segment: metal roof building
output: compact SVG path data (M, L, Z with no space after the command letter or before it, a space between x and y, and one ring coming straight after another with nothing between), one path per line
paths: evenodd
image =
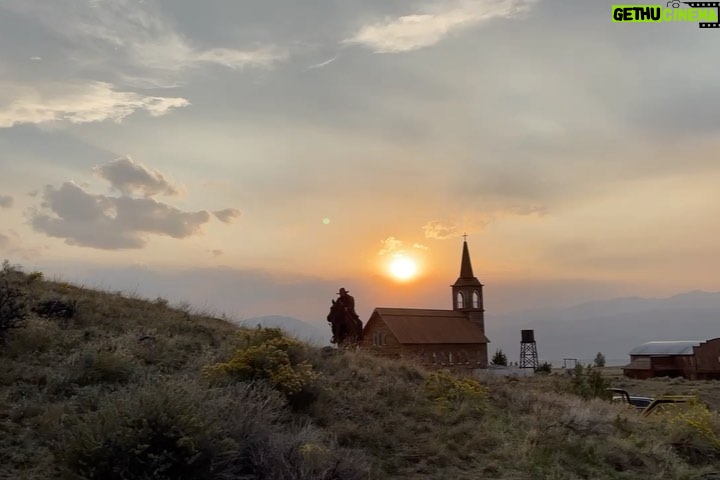
M698 346L703 342L701 341L651 341L640 345L631 350L629 354L632 356L635 355L693 355L693 347Z
M639 345L630 351L631 362L622 368L625 375L632 378L645 379L655 377L677 377L681 376L690 379L720 379L720 337L705 341L694 340L678 341L652 341Z

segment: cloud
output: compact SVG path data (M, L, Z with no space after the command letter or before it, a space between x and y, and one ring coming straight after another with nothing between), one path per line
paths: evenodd
M209 221L210 215L207 211L183 212L171 206L149 198L113 197L88 193L75 183L65 182L58 188L49 185L44 189L42 210L33 212L30 219L35 230L57 238L64 238L67 244L102 249L135 249L143 247L147 242L146 238L148 234L164 235L179 239L185 238L196 234L200 231L201 226Z
M10 237L1 233L0 234L0 248L4 248L8 245L10 241Z
M212 212L221 222L226 223L231 223L233 219L238 217L242 214L239 210L231 208L226 209Z
M415 243L413 246L413 248L419 249L422 250L427 250L430 248L426 246L419 243Z
M191 67L196 63L213 63L233 69L238 70L248 67L271 67L275 62L286 59L287 53L283 50L274 46L264 46L257 49L251 50L236 50L225 48L217 48L204 51L190 51L180 55L179 61L185 62L185 68Z
M177 81L184 81L183 74L190 70L208 65L216 65L235 70L250 68L268 68L288 57L287 50L271 44L257 44L242 49L225 46L202 47L194 44L181 32L177 30L176 22L163 12L158 2L130 0L98 1L76 0L58 0L51 2L27 2L23 0L8 0L3 6L42 23L65 41L74 45L75 54L67 59L84 67L89 66L96 70L101 67L119 74L119 78L139 85L167 87L177 85Z
M221 250L217 249L214 249L209 251L212 255L217 256L221 256L225 253Z
M13 198L10 196L4 195L0 195L0 208L10 208L13 204Z
M8 128L20 124L38 124L65 121L75 124L80 124L105 121L109 119L118 122L137 111L145 111L155 117L167 114L171 109L188 106L189 102L182 98L147 96L131 92L116 91L111 84L104 82L92 82L87 84L44 84L35 88L27 86L11 85L5 84L0 90L0 115L0 128Z
M514 215L524 216L535 215L542 216L547 215L548 211L547 207L539 205L527 205L523 206L513 206L508 208L507 212Z
M306 69L307 70L322 68L330 64L336 60L340 56L337 54L332 57L322 62L308 66Z
M127 195L135 194L149 197L157 194L176 195L179 193L179 188L171 183L158 171L149 168L127 156L115 160L107 164L95 168L96 173L102 178L108 181L113 189Z
M363 26L353 37L346 39L343 43L362 45L371 49L376 53L394 53L410 51L434 45L452 33L476 26L493 19L513 16L528 9L536 0L460 0L451 5L447 2L439 3L428 8L422 13L406 15Z
M458 237L459 233L455 230L458 228L454 225L445 225L436 221L432 221L427 223L422 227L426 238L436 239L441 240L449 239Z
M380 241L384 246L378 253L378 255L385 255L396 251L403 246L403 242L398 240L391 236L385 239Z
M161 173L127 157L123 157L95 168L96 173L122 194L116 197L90 193L87 186L81 186L74 182L65 182L58 188L48 184L43 191L40 208L32 210L30 216L31 224L35 230L57 238L64 238L66 244L111 250L118 249L137 249L146 246L148 235L163 235L178 239L186 238L200 233L202 226L210 221L211 213L205 210L186 212L149 197L158 193L177 194L178 188L170 183ZM226 223L239 214L238 210L229 208L212 213ZM133 194L143 196L136 199Z

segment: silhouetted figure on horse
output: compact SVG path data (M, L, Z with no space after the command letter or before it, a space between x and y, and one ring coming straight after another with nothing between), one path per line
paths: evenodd
M331 325L333 336L331 342L342 348L354 345L358 345L362 340L362 334L363 324L359 317L355 311L355 306L354 299L345 288L341 288L339 292L340 298L332 301L332 305L327 320Z

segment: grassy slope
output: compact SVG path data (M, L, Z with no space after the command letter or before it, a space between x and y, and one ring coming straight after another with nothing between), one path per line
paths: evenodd
M9 332L0 351L0 479L91 478L115 479L123 469L127 478L168 478L366 479L395 478L418 479L606 479L693 479L713 470L712 464L720 459L720 447L683 427L673 426L659 419L643 420L630 411L600 400L587 401L565 393L567 379L546 377L510 381L493 377L482 381L487 393L460 394L441 403L428 389L430 374L409 363L382 360L359 353L332 354L304 346L292 351L293 364L306 360L320 376L304 388L306 395L290 409L287 398L266 382L239 381L238 376L212 380L203 374L203 367L229 360L239 348L247 351L249 345L234 325L190 311L173 309L161 301L152 302L45 281L5 269L3 275L26 292L30 306L45 298L78 299L79 311L69 322L30 316L25 327ZM690 446L681 450L672 445L684 442Z

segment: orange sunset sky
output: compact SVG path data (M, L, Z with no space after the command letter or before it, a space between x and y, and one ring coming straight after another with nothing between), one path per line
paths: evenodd
M89 285L187 301L242 317L282 313L321 324L339 287L350 289L365 320L375 306L450 308L450 285L458 275L463 233L467 233L475 273L484 284L488 314L628 295L663 296L694 289L720 290L720 162L720 117L714 105L720 74L714 63L720 36L691 24L613 24L609 1L499 0L319 2L201 2L186 0L3 0L0 4L0 258ZM405 282L391 276L389 263L399 253L414 261L418 272Z

